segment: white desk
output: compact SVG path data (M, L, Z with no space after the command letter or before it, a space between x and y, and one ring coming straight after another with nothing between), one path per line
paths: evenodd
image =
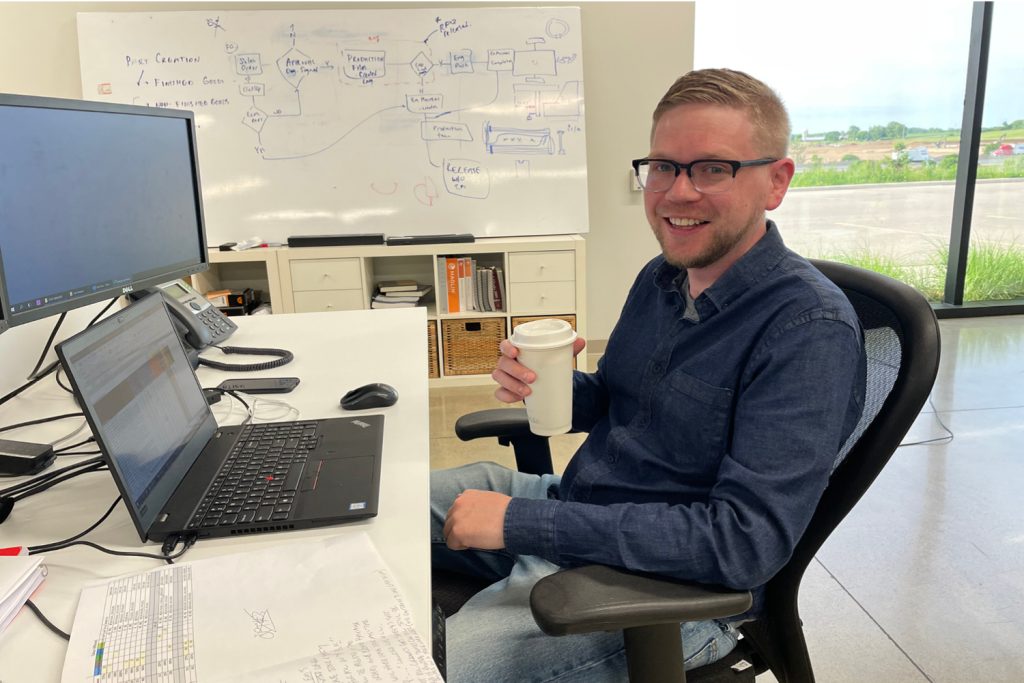
M385 425L379 515L369 520L312 530L199 541L179 562L267 546L281 540L322 538L357 530L366 531L398 580L419 633L430 646L429 521L428 517L429 471L428 408L425 308L394 310L291 314L235 319L241 328L227 342L233 346L286 348L294 353L295 361L277 369L252 373L230 373L201 368L198 374L203 386L215 386L226 377L299 376L302 384L291 394L271 395L301 410L301 418L340 416L339 398L349 389L375 380L395 386L401 398L395 406L368 411L385 415ZM80 532L98 519L119 494L108 472L85 474L20 502L0 529L0 546L33 545L61 540ZM61 629L70 632L81 587L87 581L146 570L165 564L159 560L114 557L86 547L77 546L47 554L49 575L33 601ZM67 643L51 632L25 608L0 637L0 682L59 682ZM77 410L70 396L49 377L0 408L0 426ZM159 543L142 544L122 503L111 516L85 538L111 549L160 553ZM85 419L76 418L5 433L5 439L48 441L66 434ZM227 356L212 348L202 355L231 363L251 362L253 357ZM213 407L219 419L228 412L221 402ZM240 422L244 413L238 406L230 423ZM72 463L72 458L59 458L53 468ZM1 479L0 489L22 480ZM88 437L88 428L68 444Z

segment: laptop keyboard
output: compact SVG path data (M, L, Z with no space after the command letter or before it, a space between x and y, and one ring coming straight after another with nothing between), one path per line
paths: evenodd
M189 525L190 530L239 524L282 521L290 519L296 493L302 478L303 466L318 440L316 422L292 422L252 424L244 427L220 471L199 506Z

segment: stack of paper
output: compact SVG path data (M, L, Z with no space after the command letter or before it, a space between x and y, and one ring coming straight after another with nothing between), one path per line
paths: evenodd
M45 578L46 571L42 556L0 556L0 634L5 629L32 594Z
M319 541L281 542L270 548L188 562L87 585L81 593L62 676L65 683L87 680L147 683L155 679L227 683L299 683L307 681L407 681L411 683L443 683L426 644L414 628L404 595L368 537L363 534L348 534Z

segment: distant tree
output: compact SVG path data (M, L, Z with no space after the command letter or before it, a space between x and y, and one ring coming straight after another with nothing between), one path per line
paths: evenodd
M896 139L905 138L907 133L907 126L897 121L890 121L885 128L887 139Z
M886 139L886 128L880 125L875 125L870 127L867 133L867 140L877 140Z
M838 142L841 138L842 134L838 131L830 131L825 134L825 141L832 143Z
M848 139L853 140L858 140L861 130L858 126L852 125L848 128L847 135Z

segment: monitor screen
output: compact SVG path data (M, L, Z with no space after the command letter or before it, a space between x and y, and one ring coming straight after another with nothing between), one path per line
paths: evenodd
M0 94L0 330L205 270L208 266L193 116L191 112L148 107Z

